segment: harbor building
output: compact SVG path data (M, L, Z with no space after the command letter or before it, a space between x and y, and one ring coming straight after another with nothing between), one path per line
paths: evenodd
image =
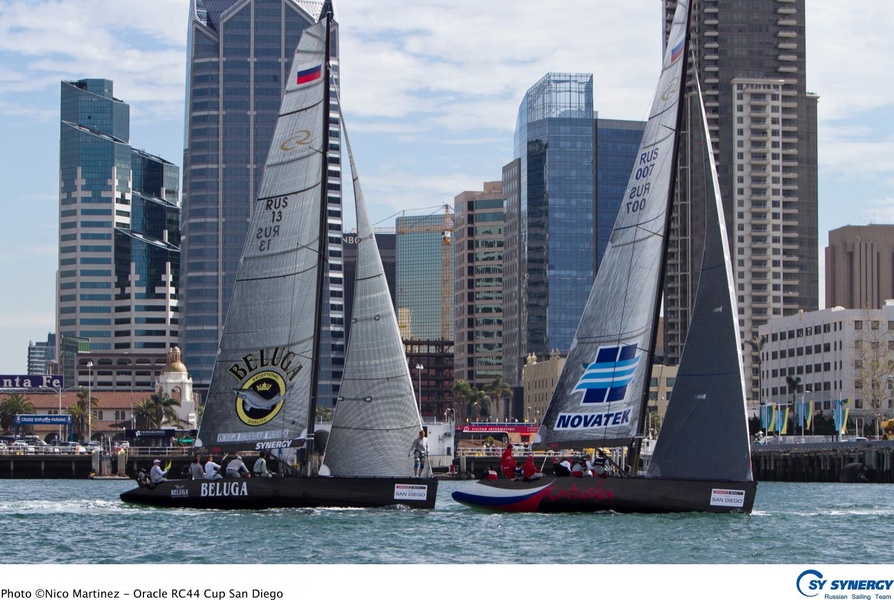
M815 410L829 416L837 400L845 401L851 423L849 429L856 429L858 435L875 435L877 423L892 416L892 383L894 379L894 300L888 300L880 309L850 309L836 307L777 318L760 327L759 334L764 340L760 356L761 390L760 403L786 406L792 409L800 402L813 401Z
M772 320L818 309L817 138L817 95L808 92L806 72L806 21L805 0L702 0L692 5L692 31L690 49L702 89L724 206L734 270L747 390L752 408L757 405L759 377L757 346L758 330ZM703 153L702 127L694 80L687 85L679 158L677 213L673 216L670 234L673 240L668 256L668 275L665 283L666 355L669 365L678 363L684 345L700 267L704 209L701 201L705 182L699 170L690 171L692 157L698 161ZM677 1L665 0L667 32Z
M183 204L183 266L182 289L185 300L181 330L181 348L190 361L190 370L198 390L208 387L248 227L280 107L280 103L294 53L304 29L316 22L321 3L286 0L190 0L188 18ZM320 406L332 405L337 398L344 350L344 320L340 143L340 122L337 98L333 93L331 102L328 204L328 274L332 287L331 296L324 299L326 329L322 343L322 370L318 393ZM337 47L333 49L333 70L337 70Z
M111 360L163 360L168 349L177 343L179 322L180 227L179 170L173 163L130 146L129 105L113 96L113 82L102 78L61 82L59 242L59 267L57 281L57 332L61 339L80 339L91 352L98 352ZM60 351L61 369L70 382L86 383L91 357ZM102 378L103 387L133 387L135 374L129 370L118 379Z

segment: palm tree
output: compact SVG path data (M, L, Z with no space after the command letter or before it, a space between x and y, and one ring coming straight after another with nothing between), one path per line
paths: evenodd
M0 426L4 431L8 432L14 423L16 414L33 414L36 412L33 403L26 397L19 393L13 393L0 403Z
M154 404L149 398L145 398L134 405L133 411L133 418L137 428L146 429L156 429L160 427L160 423L157 422L157 415Z
M473 405L474 400L472 398L473 393L471 385L465 380L460 379L455 381L452 391L455 398L463 408L463 412L467 422L471 416L471 408Z
M792 407L794 408L796 404L796 393L801 382L801 378L798 376L794 376L788 375L786 379L789 391L792 395Z
M72 418L72 431L76 436L78 440L83 440L85 430L87 422L87 413L86 408L79 403L76 403L66 409L66 411Z
M502 399L506 397L511 399L513 395L512 389L503 379L502 375L498 375L491 383L484 386L484 389L496 403L496 417L502 417L504 421L508 420L509 410L504 411Z
M475 409L476 416L476 420L480 420L482 413L486 416L490 416L490 409L491 399L485 391L471 386L472 394L472 404Z
M759 405L763 405L762 394L762 351L765 345L768 340L766 335L754 335L751 340L745 340L745 342L751 346L753 355L756 357L755 361L758 367L758 380L759 384L758 389L758 401Z
M165 423L172 423L178 426L181 422L176 407L180 407L180 401L172 397L160 389L142 402L148 401L155 412L152 420L155 428L159 428Z
M98 406L98 398L91 395L89 398L89 409L88 406L88 390L82 388L78 393L76 403L66 410L72 416L73 422L73 428L77 433L79 439L84 439L84 430L90 417L89 411L94 411ZM96 419L95 411L91 418Z

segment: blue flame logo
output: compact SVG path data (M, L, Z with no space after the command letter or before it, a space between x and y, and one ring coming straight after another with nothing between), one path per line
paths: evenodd
M622 346L600 347L597 351L595 360L588 365L584 364L584 372L572 391L576 392L580 391L584 392L581 405L617 401L625 397L627 387L633 379L640 358L637 354L637 348L635 344Z

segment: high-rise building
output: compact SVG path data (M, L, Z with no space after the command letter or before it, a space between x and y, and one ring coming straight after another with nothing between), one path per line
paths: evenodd
M894 299L894 225L888 224L882 225L877 224L865 226L847 226L829 231L829 243L825 250L825 301L828 308L839 306L850 309L879 309L885 306L885 300Z
M502 339L502 280L504 235L503 230L504 219L502 182L485 182L481 191L466 191L454 197L455 223L453 241L454 263L454 313L455 335L454 373L456 378L466 381L478 388L490 384L498 377L502 377L503 344ZM503 416L506 411L498 411L498 415Z
M396 293L398 321L420 403L423 417L441 417L453 403L452 388L454 377L454 333L453 310L454 288L453 246L454 216L449 205L445 205L435 213L417 216L401 216L396 219Z
M773 318L818 309L817 138L817 96L807 92L806 71L805 0L755 0L745 3L733 0L701 0L693 4L690 49L694 69L703 91L712 147L715 155L733 262L746 372L752 404L757 404L759 328ZM694 81L691 77L687 89L678 165L678 209L672 220L665 292L666 351L669 364L676 364L683 349L700 265L704 207L702 160L704 144ZM669 29L676 1L665 0L666 20Z
M57 331L60 337L89 339L90 349L106 355L163 356L178 340L180 245L179 169L172 163L131 147L129 140L129 106L113 96L113 82L99 78L61 82L60 194L60 225L57 303ZM106 380L109 385L131 385L129 375L120 380ZM66 373L74 365L65 365Z
M295 0L191 0L189 14L185 127L183 221L183 287L184 305L180 344L197 389L208 386L251 215L279 111L282 94L301 33L318 18ZM332 286L332 295L324 299L326 331L322 343L323 354L318 401L322 406L336 399L344 348L341 245L342 236L341 185L331 182L328 193L328 277ZM337 98L332 95L329 177L340 177L339 145L340 139ZM332 48L333 68L337 74L337 48Z
M404 340L453 340L453 258L452 237L454 226L454 218L447 204L443 210L432 214L417 216L401 216L396 219L396 294L398 319Z
M549 73L528 90L519 108L514 141L515 163L508 164L503 170L504 186L507 190L504 260L515 263L504 270L504 350L503 379L511 387L520 387L522 367L529 352L545 357L553 348L565 353L570 346L594 276L596 250L593 243L596 221L594 206L594 140L593 79L591 74Z
M49 333L45 342L39 341L37 342L29 341L27 363L27 373L36 375L49 374L54 374L56 366L56 335L53 333Z

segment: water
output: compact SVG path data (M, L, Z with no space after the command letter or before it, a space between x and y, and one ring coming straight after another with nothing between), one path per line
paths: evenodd
M0 525L4 534L0 563L54 564L201 564L286 563L320 565L497 564L795 564L889 564L890 531L894 510L894 486L823 483L760 483L752 515L690 514L652 515L591 514L488 514L474 511L454 502L449 493L468 482L441 481L437 509L430 511L391 509L279 509L259 512L148 508L122 504L117 495L134 485L127 481L55 480L1 480L0 485Z

